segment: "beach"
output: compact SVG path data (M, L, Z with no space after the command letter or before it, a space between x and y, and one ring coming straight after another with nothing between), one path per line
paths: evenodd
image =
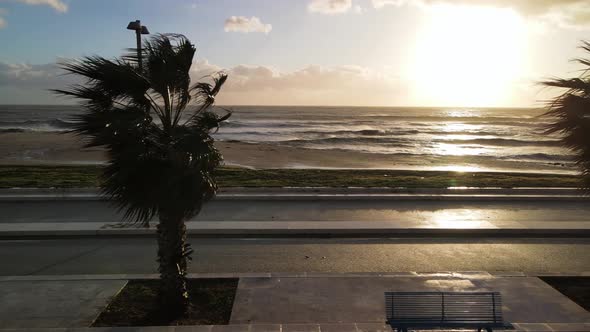
M562 147L557 136L544 134L548 119L541 117L543 109L489 109L337 107L233 106L214 110L221 114L228 108L234 113L213 135L217 146L224 156L226 165L256 168L306 168L472 171L529 172L538 173L575 173L576 169L570 151ZM0 105L0 164L98 164L106 161L100 148L84 149L82 139L66 133L71 129L76 116L84 111L78 106L24 105Z

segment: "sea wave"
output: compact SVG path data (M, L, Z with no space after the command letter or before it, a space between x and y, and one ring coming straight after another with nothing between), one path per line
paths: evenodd
M326 145L328 147L334 144L347 144L351 145L360 144L371 144L388 146L397 147L414 147L415 143L411 140L405 139L388 138L378 137L326 137L328 138L308 139L297 139L284 141L283 143L287 143L291 145L320 144Z
M512 146L516 147L533 146L548 146L555 147L560 146L560 140L523 140L517 139L495 138L477 138L475 139L456 139L442 140L438 141L450 144L476 144L486 146Z
M65 131L73 128L74 124L73 122L61 119L54 119L50 120L37 120L15 121L0 121L0 132L4 133L15 132L35 132L39 131L48 132L56 132Z
M500 159L509 160L525 160L542 161L565 162L569 163L573 162L573 156L560 154L536 153L530 154L520 154L501 157Z

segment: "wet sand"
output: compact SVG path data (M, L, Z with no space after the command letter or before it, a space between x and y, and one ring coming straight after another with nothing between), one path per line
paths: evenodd
M236 142L217 142L218 147L224 156L226 164L240 166L256 168L346 168L387 169L476 171L480 170L519 171L531 172L539 169L539 164L531 162L529 166L521 162L517 163L506 160L496 160L493 165L476 156L433 156L410 157L395 155L355 152L340 150L319 150L280 146L269 144L255 144ZM5 133L0 136L0 164L6 165L25 164L93 164L102 163L106 160L103 150L99 148L84 149L82 138L68 134L48 133ZM565 169L557 165L544 165L542 171L554 173L571 173L572 169Z

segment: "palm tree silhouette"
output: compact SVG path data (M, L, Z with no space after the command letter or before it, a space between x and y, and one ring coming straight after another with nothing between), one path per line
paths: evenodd
M216 96L227 78L225 73L217 73L212 76L212 83L198 83L191 86L189 72L196 49L184 35L168 34L156 36L147 41L141 52L144 62L143 69L138 69L138 55L129 55L113 60L93 56L60 64L63 69L84 79L84 83L74 85L64 90L52 90L57 93L82 99L85 112L76 117L73 132L84 137L86 147L105 147L109 162L102 173L101 190L123 212L125 220L149 226L150 220L157 215L159 219L157 225L161 307L171 318L186 314L189 303L186 283L187 263L192 251L186 240L185 220L199 213L203 204L215 195L217 188L212 172L222 162L222 156L214 146L211 134L231 113L220 116L211 111Z
M579 58L573 60L585 67L580 77L565 79L557 78L542 82L545 86L563 89L566 89L560 96L556 97L548 103L548 110L545 115L554 121L547 127L547 133L557 133L561 135L563 144L575 154L576 162L580 168L582 173L581 187L586 191L590 191L590 74L590 59ZM590 42L583 42L582 49L590 53Z

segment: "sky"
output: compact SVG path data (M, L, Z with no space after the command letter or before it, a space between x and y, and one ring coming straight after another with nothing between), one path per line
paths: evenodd
M125 29L129 21L139 19L154 33L183 33L196 45L198 52L191 70L195 81L222 69L229 74L229 80L219 96L218 103L229 105L413 106L478 107L536 107L557 92L540 87L537 82L550 77L571 77L580 75L580 68L568 60L586 55L578 48L582 40L590 38L590 1L584 0L99 0L0 0L0 104L70 104L74 101L52 95L47 89L61 88L73 82L73 77L63 75L56 62L94 54L110 58L120 55L135 44L133 32Z

